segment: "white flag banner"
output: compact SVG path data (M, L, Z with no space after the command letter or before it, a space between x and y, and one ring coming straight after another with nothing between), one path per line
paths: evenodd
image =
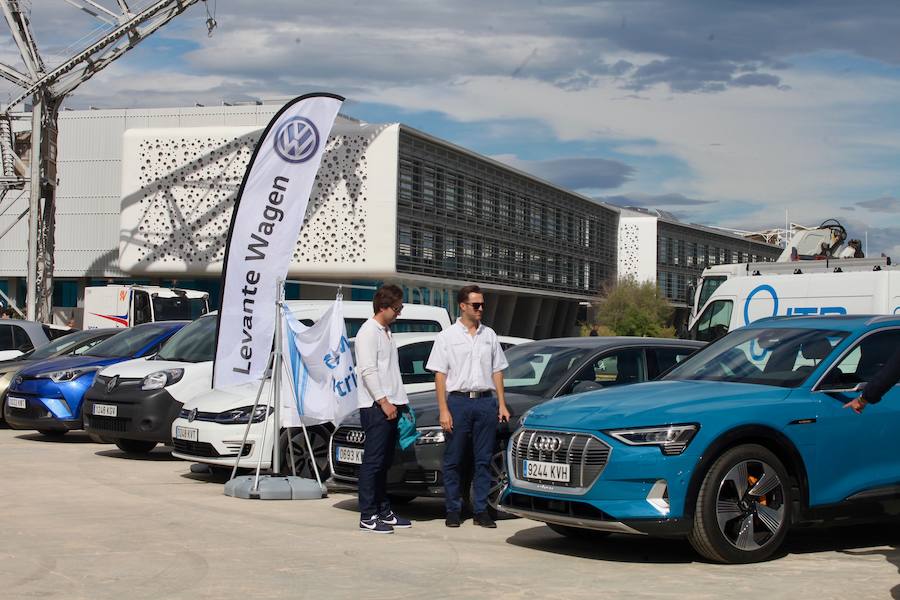
M300 425L301 418L304 424L332 422L337 426L343 419L357 408L357 391L358 383L349 342L346 337L341 298L339 296L326 313L312 326L307 327L301 323L285 307L284 316L283 364L286 372L285 383L281 390L282 427L295 427Z
M213 388L226 387L260 379L266 369L277 321L278 280L285 280L306 211L310 195L329 134L343 101L342 97L330 94L311 94L297 98L285 105L269 124L260 139L248 166L234 207L228 238L222 276L223 292L217 332L216 351L213 372Z

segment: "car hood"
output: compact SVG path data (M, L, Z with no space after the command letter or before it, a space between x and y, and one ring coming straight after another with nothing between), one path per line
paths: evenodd
M41 361L27 358L21 358L19 359L14 359L0 362L0 376L11 372L15 372ZM47 361L51 359L43 359Z
M20 374L25 375L34 375L40 373L85 367L89 367L96 366L100 367L124 360L121 358L115 358L88 356L67 356L48 359L31 363L21 370Z
M210 367L210 374L207 379L205 389L197 390L194 394L179 401L183 402L184 408L189 410L195 408L199 411L217 413L241 407L253 405L259 388L259 382L252 382L223 389L210 389L211 381L211 362ZM267 382L260 398L260 403L267 402L269 386Z
M415 413L417 427L439 426L439 413L436 392L432 391L408 395L409 403ZM506 393L505 398L507 406L511 413L510 422L515 425L520 415L529 409L546 400L538 396L514 393ZM354 412L343 421L342 425L360 426L359 411Z
M106 377L118 376L124 378L141 379L154 372L172 369L180 369L184 371L182 378L176 383L166 386L166 390L176 401L183 402L211 388L212 366L212 361L194 362L170 361L145 358L139 358L122 362L105 368L100 374Z
M702 415L750 406L756 408L763 404L780 401L790 394L790 389L771 386L725 382L697 381L657 381L637 384L567 396L542 404L530 412L525 423L530 427L542 427L588 429L647 426L698 421Z

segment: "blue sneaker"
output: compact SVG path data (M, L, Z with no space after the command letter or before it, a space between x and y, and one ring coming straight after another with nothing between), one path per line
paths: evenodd
M395 528L411 528L412 524L410 520L404 518L397 515L391 510L386 513L379 515L379 520L385 524Z
M362 531L384 534L390 534L394 532L392 525L384 522L376 516L373 516L369 518L361 518L359 524L359 529Z

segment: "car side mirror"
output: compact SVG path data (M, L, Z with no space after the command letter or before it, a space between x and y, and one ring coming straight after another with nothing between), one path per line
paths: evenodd
M582 393L599 389L602 389L602 385L595 381L581 381L574 386L572 392L574 394Z

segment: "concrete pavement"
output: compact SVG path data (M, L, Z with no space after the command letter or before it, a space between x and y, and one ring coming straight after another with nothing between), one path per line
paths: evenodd
M440 500L418 500L398 511L414 519L414 527L385 537L356 531L356 498L337 493L324 500L287 502L239 500L222 495L223 480L189 473L189 464L172 458L160 447L144 460L128 457L112 445L97 445L78 432L55 441L35 433L0 429L0 598L130 599L211 598L548 598L559 599L596 598L881 598L900 597L900 524L792 532L783 555L762 565L726 566L703 563L686 542L615 536L597 544L564 539L538 523L519 519L501 521L497 530L483 530L466 521L457 531L444 528Z

